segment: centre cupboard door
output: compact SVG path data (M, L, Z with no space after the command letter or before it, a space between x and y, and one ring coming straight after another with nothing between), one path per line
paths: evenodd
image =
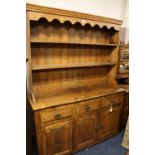
M50 125L48 125L44 127L43 145L43 149L44 155L63 155L71 152L72 150L72 130L73 128L72 121L68 121L66 122Z
M78 118L78 132L77 136L78 134L77 140L78 138L78 143L77 145L78 149L81 149L87 146L89 146L93 144L94 144L94 143L96 139L97 122L97 115L96 110L94 113L93 111L82 115Z

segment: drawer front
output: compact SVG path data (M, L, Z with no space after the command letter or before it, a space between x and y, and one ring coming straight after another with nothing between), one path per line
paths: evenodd
M102 101L98 99L93 99L95 100L91 100L79 103L78 106L78 113L83 113L88 112L93 110L97 110L99 106L99 103Z
M123 98L123 94L119 94L115 95L112 95L107 97L103 97L101 103L101 107L104 107L111 106L111 104L116 105L116 106L122 104Z
M41 122L44 123L57 120L65 118L72 117L74 113L75 109L74 105L70 105L68 106L64 106L52 108L45 110L41 111L40 114L41 118Z

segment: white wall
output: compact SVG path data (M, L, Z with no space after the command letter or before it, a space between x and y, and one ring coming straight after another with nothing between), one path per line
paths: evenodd
M123 20L122 27L127 27L128 29L129 25L129 21L128 23L129 17L129 0L123 0L122 11L122 18Z
M108 17L116 19L122 19L122 6L124 3L122 2L126 0L27 0L28 3L31 3L46 6L53 7L57 8L70 10L75 11L86 13Z
M123 0L122 9L122 18L123 20L121 32L121 42L125 42L127 44L129 41L129 0Z

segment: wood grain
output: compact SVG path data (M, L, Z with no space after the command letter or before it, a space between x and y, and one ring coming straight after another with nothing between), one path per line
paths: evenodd
M52 20L58 19L59 21L59 22L63 23L67 21L69 21L73 24L79 23L80 24L83 26L88 24L92 27L96 26L97 24L100 28L105 27L108 29L110 29L112 28L116 30L120 30L120 27L122 22L123 21L114 19L98 16L82 13L71 11L59 9L46 7L36 5L32 4L27 4L26 7L27 9L30 13L30 19L33 20L38 20L42 18L43 17L49 22L54 21ZM54 11L54 15L53 13Z
M42 70L48 70L57 69L70 68L74 68L89 67L98 67L102 66L100 67L105 66L111 66L116 65L114 63L110 63L110 62L105 63L99 62L101 63L97 62L99 63L82 63L74 65L69 64L71 65L43 65L33 66L32 69L33 71Z
M118 131L120 116L123 104L124 91L123 89L119 89L115 79L117 67L118 49L120 43L119 36L121 21L98 16L91 15L51 8L38 6L37 5L27 4L27 76L29 109L30 107L33 114L29 120L34 119L33 126L35 126L35 133L37 144L33 144L36 146L31 148L38 148L38 155L68 155L95 144L100 141L115 135Z
M112 30L114 29L107 30L105 27L101 29L98 27L90 28L84 27L77 23L78 24L73 25L70 23L66 22L63 24L62 24L57 20L55 20L51 23L48 22L43 19L42 19L38 21L31 21L31 43L52 43L77 44L99 45L104 46L117 46L119 43L119 35L118 31ZM38 33L35 32L38 31Z

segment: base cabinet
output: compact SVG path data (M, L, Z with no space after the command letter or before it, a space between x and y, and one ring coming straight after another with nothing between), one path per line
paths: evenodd
M41 110L36 112L37 114L35 119L41 121L35 121L37 122L36 126L38 129L41 128L40 133L37 133L37 137L41 135L41 138L38 138L38 146L40 149L39 155L68 155L95 144L98 142L114 135L119 131L119 123L121 111L123 106L123 102L124 94L120 92L120 94L111 95L107 97L103 97L96 99L94 99L87 101L80 102L69 105L56 107L57 108L50 108L45 110ZM68 111L66 114L66 110ZM59 113L59 118L58 116Z

